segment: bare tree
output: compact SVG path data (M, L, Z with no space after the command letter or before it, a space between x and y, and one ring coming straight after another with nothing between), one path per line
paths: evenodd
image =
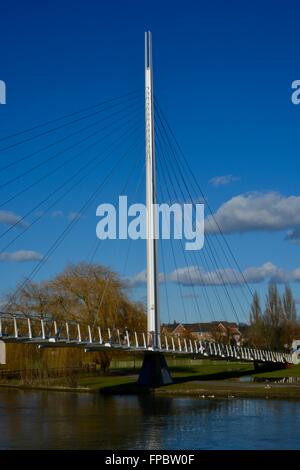
M295 302L291 288L287 285L286 285L284 294L283 295L283 308L284 314L287 320L291 322L296 323L297 319L296 307Z
M265 332L264 323L260 301L259 294L255 291L253 295L252 303L250 309L250 342L256 347L260 348L266 346Z
M17 286L16 290L8 295L6 310L12 314L21 313L27 316L32 314L40 318L52 317L58 320L73 320L88 323L92 326L98 325L106 329L126 328L133 331L146 331L146 317L143 305L131 300L126 293L123 283L115 273L106 267L96 264L79 263L68 265L64 271L48 281L40 282L27 282ZM110 363L110 353L97 353L97 361L105 371ZM69 360L69 356L63 352L59 353L63 363Z
M262 312L258 295L255 291L252 301L250 315L250 322L249 341L256 347L266 347L275 350L289 348L293 339L299 330L299 326L297 322L297 314L292 291L289 286L285 286L285 291L281 299L276 283L269 283L264 312Z

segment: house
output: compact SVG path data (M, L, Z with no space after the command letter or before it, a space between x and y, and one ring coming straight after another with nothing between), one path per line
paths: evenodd
M179 323L175 322L172 324L163 324L161 330L162 334L166 334L177 337L179 336L204 341L228 342L232 342L237 345L240 345L242 341L242 334L239 329L237 324L228 322L227 321L223 322L213 321L214 322L184 323Z

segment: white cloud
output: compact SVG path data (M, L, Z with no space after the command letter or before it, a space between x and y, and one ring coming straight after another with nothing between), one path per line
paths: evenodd
M127 287L137 287L145 285L147 281L146 276L146 270L142 271L133 276L124 278L124 281Z
M229 175L217 176L210 179L209 182L212 185L216 187L221 186L227 185L231 183L232 182L237 181L241 178L237 177L234 176L230 174Z
M266 262L260 267L252 267L246 268L243 272L244 276L248 283L257 283L262 282L266 280L271 280L279 283L282 282L287 282L292 279L290 274L279 268L270 262Z
M292 196L286 197L278 193L272 192L262 193L256 192L252 193L242 194L233 198L221 205L214 215L214 219L210 214L206 219L205 224L205 229L206 233L218 233L218 229L217 225L219 225L223 233L227 233L257 231L274 231L292 229L300 226L300 196Z
M40 260L44 257L41 254L35 251L27 250L18 250L20 251L12 252L5 252L0 254L0 262L6 262L4 261L13 262L19 262L36 261Z
M241 273L237 270L230 268L215 270L211 271L207 271L200 267L196 266L191 266L180 268L172 272L168 277L170 281L184 285L214 285L218 286L223 284L232 285L242 284L246 282L255 284L266 281L274 281L280 283L289 282L300 282L300 268L293 271L285 271L279 268L270 262L266 262L262 266L256 267L249 267L245 269Z
M277 283L300 282L300 267L290 271L281 269L269 261L257 267L251 266L246 268L241 272L232 268L228 268L209 271L205 270L201 267L193 265L179 268L166 276L162 273L159 274L159 283L167 281L187 286L195 285L218 286L223 284L230 285L238 285L246 283L255 284L272 281ZM137 287L145 285L147 281L145 270L133 276L125 278L124 281L127 287Z
M16 225L20 226L21 227L25 227L28 225L22 219L22 217L18 215L13 212L7 211L0 211L0 223L11 226Z
M180 268L172 272L168 277L170 281L184 285L221 285L223 281L227 284L235 284L242 281L240 274L238 276L238 282L235 277L236 273L237 274L235 270L231 269L227 269L211 271L206 271L202 268L197 266L189 266L187 267Z
M146 269L142 271L133 276L124 278L123 280L127 288L128 287L140 287L146 285L147 281ZM164 274L163 273L159 273L159 283L164 282L165 278Z

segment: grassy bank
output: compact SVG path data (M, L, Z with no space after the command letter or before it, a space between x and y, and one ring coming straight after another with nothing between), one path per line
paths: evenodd
M236 397L292 398L300 399L300 366L295 366L291 368L268 372L255 372L251 363L231 363L224 361L183 360L170 360L169 364L174 382L172 385L157 388L150 392L165 396L184 396L188 395L200 397L208 397L212 398L223 397L229 398ZM112 394L121 393L132 393L149 392L149 390L142 389L136 385L140 363L133 364L128 361L113 363L109 372L105 375L95 374L80 374L70 380L70 377L40 380L35 383L27 383L17 380L2 381L0 385L14 387L30 389L44 389ZM299 383L294 384L284 383L272 383L274 379L289 378L299 378ZM251 378L265 380L261 383L251 382Z

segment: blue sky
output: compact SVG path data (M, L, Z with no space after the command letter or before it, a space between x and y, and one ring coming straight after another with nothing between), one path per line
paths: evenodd
M140 107L136 107L141 139L143 135L144 31L150 29L153 34L155 95L164 111L214 212L229 201L230 221L227 238L243 269L260 268L251 286L264 295L267 283L272 275L290 278L296 297L300 298L298 275L300 246L297 242L299 191L299 135L300 107L291 103L291 82L300 78L299 50L299 3L293 0L285 4L279 1L228 2L162 1L68 1L62 0L49 3L12 1L1 8L0 29L1 66L0 77L7 84L7 105L0 105L0 137L134 90L141 91ZM44 254L69 221L110 168L109 161L89 176L85 183L56 206L4 252L29 250ZM127 167L123 163L119 172L60 247L37 275L36 279L44 279L63 269L67 262L87 259L95 241L95 208L100 203L114 201L122 188ZM83 157L26 193L0 209L22 216L74 171L93 153L83 153ZM2 260L0 265L3 295L35 267L34 261L22 262ZM97 254L96 260L108 265L122 273L127 251L127 243L108 242ZM23 177L1 190L1 201L5 200L55 167L57 160ZM51 142L52 135L0 153L2 166ZM135 192L135 186L143 170L143 142L130 154L131 162L139 161L129 184L129 197L144 199L143 185ZM145 265L144 244L136 241L124 275L132 276L143 271ZM172 319L184 319L176 283L168 282ZM0 185L27 170L26 163L2 172ZM190 320L198 320L192 305L193 293L189 286L182 285ZM246 225L235 219L235 209L240 210L241 204L245 204ZM167 272L174 272L170 250L166 247ZM1 240L1 250L18 231L17 227ZM145 299L145 288L139 287L132 292L135 298ZM200 285L198 297L204 318L210 318L200 293ZM165 295L162 287L162 318L167 320ZM288 230L295 230L293 240L286 240ZM252 215L259 206L261 221ZM184 258L179 258L178 267L186 268ZM225 309L229 319L233 318L229 304ZM30 163L40 162L38 153ZM211 179L229 175L234 177L217 180ZM1 230L5 231L9 225L2 223ZM56 136L65 136L64 130ZM210 285L208 292L213 295Z

